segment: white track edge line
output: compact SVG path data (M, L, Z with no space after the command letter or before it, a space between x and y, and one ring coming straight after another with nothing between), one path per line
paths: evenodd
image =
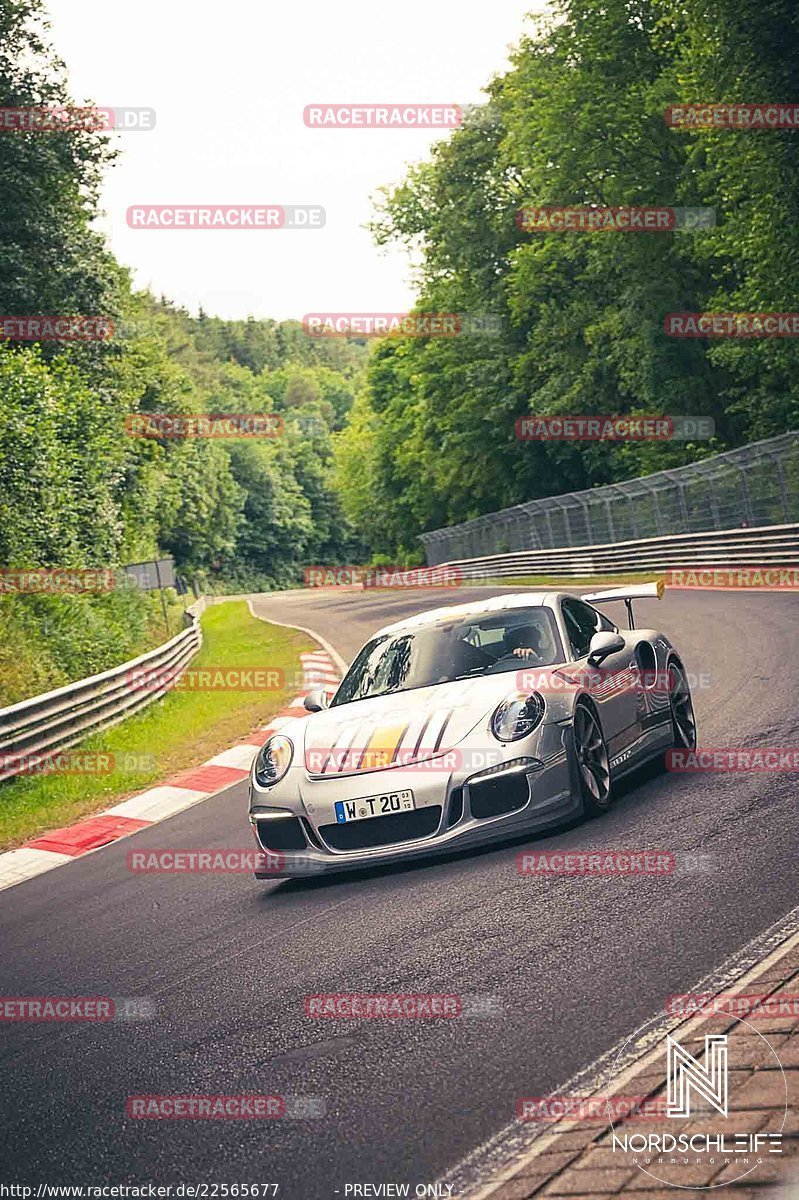
M247 603L252 616L256 619L287 628L298 630L305 633L314 640L319 643L330 656L337 667L344 676L348 668L345 661L332 645L317 632L309 628L277 620L272 617L260 615L254 611L252 601L254 595L262 595L257 593L247 597Z
M556 1135L550 1123L530 1125L515 1119L472 1151L437 1180L439 1184L452 1186L451 1194L466 1200L487 1200L501 1185L514 1177L526 1161L535 1156L537 1144L544 1139L553 1140ZM647 1025L647 1033L630 1045L629 1037L623 1038L582 1070L560 1085L554 1095L582 1094L593 1095L608 1084L608 1073L614 1069L613 1088L619 1086L627 1075L638 1072L646 1058L661 1051L660 1044L666 1032L686 1023L685 1016L660 1012L639 1026ZM689 989L690 994L718 994L750 974L759 974L799 942L799 906L749 942ZM689 1020L700 1024L708 1018L705 1013Z

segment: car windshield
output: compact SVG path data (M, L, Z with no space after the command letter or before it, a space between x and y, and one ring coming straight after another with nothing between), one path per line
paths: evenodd
M551 610L541 607L527 607L494 613L447 619L418 628L378 636L363 647L349 669L336 694L333 705L464 679L517 670L525 666L549 666L563 661L557 629Z

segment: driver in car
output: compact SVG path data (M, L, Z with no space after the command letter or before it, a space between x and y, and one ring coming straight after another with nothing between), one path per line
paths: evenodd
M544 651L542 635L542 631L534 625L515 626L505 632L504 639L506 654L543 663L544 659Z

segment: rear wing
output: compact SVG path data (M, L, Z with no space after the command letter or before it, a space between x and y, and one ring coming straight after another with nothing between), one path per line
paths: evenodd
M665 589L665 582L662 578L650 583L630 585L582 596L585 601L595 603L603 603L613 601L624 601L629 619L629 629L635 628L632 601L638 599L661 599Z

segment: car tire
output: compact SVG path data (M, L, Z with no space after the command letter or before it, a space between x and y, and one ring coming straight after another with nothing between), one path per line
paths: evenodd
M585 814L590 817L597 816L607 811L613 801L612 781L607 747L599 718L592 706L583 701L578 701L575 707L573 721L573 738L575 765L579 790Z
M682 665L676 660L672 659L668 665L669 688L669 701L671 713L672 733L672 743L670 749L689 750L695 749L697 744L697 728L690 688ZM664 763L668 767L668 750L664 756Z

